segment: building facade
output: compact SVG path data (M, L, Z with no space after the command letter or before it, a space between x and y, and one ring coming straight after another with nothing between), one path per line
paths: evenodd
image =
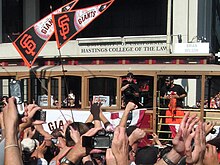
M54 106L54 100L58 101L61 107L67 96L69 90L73 90L76 96L76 108L80 108L84 109L89 107L89 100L95 96L100 95L109 96L109 103L110 109L121 109L121 94L119 90L121 83L127 72L134 72L137 80L141 83L147 82L151 88L149 91L150 96L146 102L146 107L157 107L157 94L164 81L163 77L166 75L174 75L177 81L187 89L189 94L184 106L195 107L198 101L202 100L203 105L205 100L215 96L218 92L218 76L220 71L219 67L216 63L215 53L219 51L219 38L218 34L219 28L219 0L147 0L149 1L138 0L116 1L106 12L70 41L62 48L60 55L53 36L41 52L31 69L26 66L21 57L11 43L27 28L47 15L52 11L71 1L64 0L60 1L38 0L0 0L0 9L2 12L0 19L0 60L1 64L0 91L0 95L11 95L8 86L10 79L22 79L24 95L23 93L24 100L30 102L33 100L40 101L44 94L53 99L48 99L48 107ZM74 8L78 9L104 2L104 0L92 1L80 0ZM96 89L98 84L101 89ZM199 89L204 86L203 90Z

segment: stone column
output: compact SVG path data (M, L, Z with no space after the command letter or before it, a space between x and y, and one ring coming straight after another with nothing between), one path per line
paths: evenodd
M40 4L39 0L23 0L23 26L24 30L28 28L31 25L38 21L40 16Z
M2 29L2 0L0 0L0 43L2 43L2 38L3 34Z

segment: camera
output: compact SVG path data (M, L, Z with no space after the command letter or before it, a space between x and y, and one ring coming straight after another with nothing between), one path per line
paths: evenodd
M39 134L38 136L38 140L40 144L42 144L44 140L45 139L43 135Z
M103 129L99 131L98 131L96 135L92 137L88 136L83 136L82 139L82 146L87 148L96 149L104 149L111 148L111 146L113 138L114 133L113 132L109 132Z
M148 140L149 139L153 139L153 136L151 135L147 135Z
M22 99L21 82L18 80L12 80L10 83L10 95L15 97L15 101L17 108L18 114L21 116L25 115L24 114L24 103ZM43 110L39 111L38 111L34 114L33 119L33 120L37 120L46 121L46 111L41 111Z
M53 143L54 144L58 144L58 139L56 138L52 138L51 140Z
M10 83L10 95L15 97L16 103L18 114L22 116L24 113L24 103L22 99L21 86L20 81L18 80L12 80Z

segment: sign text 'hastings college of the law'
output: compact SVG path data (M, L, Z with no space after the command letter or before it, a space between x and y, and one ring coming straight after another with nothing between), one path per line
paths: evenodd
M115 43L95 44L89 45L91 44L83 45L79 45L79 54L84 55L92 55L90 54L99 55L145 55L150 54L148 55L157 54L166 54L166 43L162 42L154 43L141 43L135 42L137 43Z

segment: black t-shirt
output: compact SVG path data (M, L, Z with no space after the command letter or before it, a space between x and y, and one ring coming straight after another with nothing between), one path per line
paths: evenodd
M169 94L174 93L178 95L179 96L183 94L187 94L185 90L184 91L183 87L177 84L172 84L175 85L171 88L167 87L168 86L163 86L161 90L160 91L160 96L162 96L162 98L165 94L167 95L171 95ZM165 99L161 99L161 107L168 107L169 101L168 99L164 100ZM181 99L177 99L176 106L179 107L183 107L183 102L184 98L179 98Z
M139 88L137 84L132 81L133 82L129 82L126 80L122 82L122 87L128 84L129 84L129 87L127 88L122 92L124 101L127 103L130 101L135 101L136 99L136 102L139 98L137 96L136 97L134 93L139 93Z

